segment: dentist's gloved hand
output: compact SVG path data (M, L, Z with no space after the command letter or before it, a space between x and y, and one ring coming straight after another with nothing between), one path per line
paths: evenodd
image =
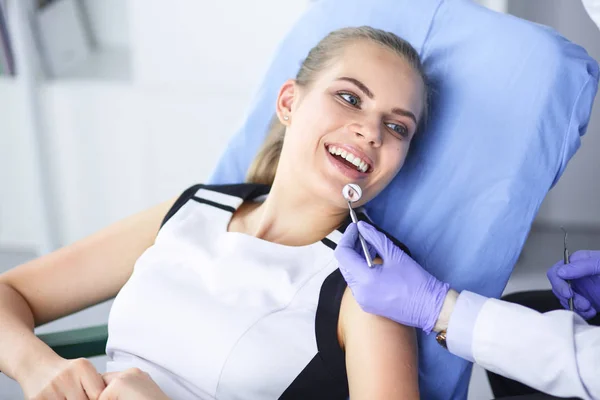
M431 332L437 320L449 287L447 283L441 282L430 274L378 230L365 222L361 221L356 224L349 225L335 251L335 256L339 263L339 268L352 291L354 298L366 312L382 316L402 324L419 328L427 333ZM369 245L383 260L383 264L368 268L358 237L358 230Z
M569 264L563 266L563 261L558 262L548 270L547 275L552 287L552 291L565 309L569 309L569 299L573 296L574 311L586 319L593 318L600 309L600 251L591 251L585 250L576 252L571 255ZM571 280L572 287L570 290L566 280Z

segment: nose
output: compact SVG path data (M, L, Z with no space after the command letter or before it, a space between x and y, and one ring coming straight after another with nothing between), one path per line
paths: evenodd
M382 127L379 121L364 121L357 125L354 130L356 136L362 140L366 141L370 145L374 147L379 147L382 143Z

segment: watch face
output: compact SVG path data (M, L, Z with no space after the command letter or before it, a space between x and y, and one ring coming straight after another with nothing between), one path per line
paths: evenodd
M446 349L447 349L446 338L446 331L440 331L436 336L436 340L440 345Z

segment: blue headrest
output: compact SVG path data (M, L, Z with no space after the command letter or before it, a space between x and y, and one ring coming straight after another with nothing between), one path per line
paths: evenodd
M598 83L598 65L583 49L566 40L551 29L510 16L493 12L467 0L321 0L313 5L283 40L275 56L245 124L230 143L212 178L212 182L226 183L241 182L267 131L280 85L287 79L295 76L301 62L311 48L330 31L347 26L367 25L393 32L407 40L419 51L434 90L430 120L426 130L416 137L404 167L389 187L367 206L368 213L376 223L408 245L413 255L426 269L458 290L467 289L495 298L501 294L524 243L535 215L546 193L557 180L580 145L580 136L585 133ZM466 398L471 365L440 349L433 337L419 333L420 386L423 398L432 399Z

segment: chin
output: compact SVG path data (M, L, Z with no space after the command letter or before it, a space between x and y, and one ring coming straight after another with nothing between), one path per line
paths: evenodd
M339 208L347 208L347 204L342 194L342 189L345 184L337 180L319 178L321 179L313 179L309 177L313 180L306 187L312 192L311 196L315 202L319 202L325 206Z

